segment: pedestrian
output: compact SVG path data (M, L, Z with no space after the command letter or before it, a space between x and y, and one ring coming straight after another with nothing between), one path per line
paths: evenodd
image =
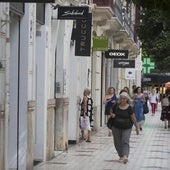
M144 114L150 113L149 112L148 102L149 100L149 93L146 87L144 87L143 90L143 94L145 99L144 108Z
M141 86L140 88L139 86L135 89L134 94L135 92L134 97L134 103L133 107L136 119L138 123L140 130L142 130L142 126L143 126L145 120L144 111L145 98L142 92Z
M161 105L162 109L161 114L161 120L164 121L164 128L167 129L168 125L168 121L170 117L168 113L169 101L167 94L163 94L163 97L161 101Z
M125 92L127 92L130 97L129 103L133 108L133 97L131 96L129 88L125 86L124 88ZM134 89L134 86L133 87ZM135 85L135 87L136 87L136 86Z
M145 98L146 104L148 102L149 98L149 93L146 87L143 88L143 93Z
M117 97L115 93L115 88L113 87L109 87L106 92L105 98L104 98L103 102L105 105L105 112L106 120L107 122L110 116L110 110L117 102ZM108 136L111 136L111 132L112 133L110 129L108 129L109 131Z
M169 102L168 111L169 116L168 114L169 118L170 118L170 89L167 89L166 92ZM168 128L170 128L170 120L168 122Z
M91 99L90 93L91 93L89 89L85 89L83 93L83 99L81 105L81 112L80 121L80 125L82 136L81 138L84 139L86 139L85 136L85 130L89 130L88 131L87 139L86 142L91 142L91 133L90 118L91 110L89 110L88 104Z
M154 87L149 95L149 99L151 107L152 116L156 115L155 114L157 102L157 95L155 90Z
M130 105L128 100L130 99L129 95L125 92L122 92L119 97L119 101L111 110L110 114L113 119L112 133L113 135L114 145L118 154L119 158L120 157L119 161L125 163L127 163L130 149L129 143L130 141L130 137L132 129L133 124L135 125L136 129L136 134L139 134L139 130L137 122L131 106Z
M158 104L160 101L160 93L159 88L156 88L156 102L157 100L156 107L156 111L158 108Z
M134 83L132 86L132 89L130 93L130 97L133 98L134 96L134 92L136 88L136 85Z

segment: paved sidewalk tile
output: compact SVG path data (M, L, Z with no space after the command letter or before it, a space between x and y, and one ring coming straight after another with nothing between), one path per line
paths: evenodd
M143 127L143 131L140 132L140 135L136 135L134 129L133 129L130 141L130 151L129 160L127 164L120 163L118 160L119 158L115 150L113 143L113 138L108 136L108 131L106 127L102 127L96 134L92 136L92 143L87 143L84 141L76 145L70 147L66 153L66 151L59 154L53 159L49 161L40 164L34 167L34 170L134 170L170 170L170 129L164 129L163 123L160 119L160 105L154 117L149 112L146 116L146 119Z

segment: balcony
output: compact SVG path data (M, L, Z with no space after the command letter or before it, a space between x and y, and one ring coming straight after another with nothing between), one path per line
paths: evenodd
M104 31L105 31L109 34L114 31L118 31L122 26L122 20L121 3L119 0L116 0L114 4L113 1L114 0L93 0L93 2L96 6L94 10L93 11L93 21L97 23L96 24L103 27Z
M108 36L110 36L114 38L114 41L120 44L125 48L127 48L132 51L133 54L136 54L138 51L138 49L135 44L134 39L134 26L129 15L126 10L126 6L123 7L123 6L120 0L114 0L116 1L110 0L93 0L93 2L95 5L95 7L93 11L93 20L102 29L104 34Z
M115 3L113 3L113 0L93 0L93 3L97 5L97 7L106 8L110 8L111 12L112 10L113 16L114 17L119 17L117 18L121 21L119 22L122 22L122 6L120 1L118 0L115 1Z
M97 5L98 6L106 7L110 7L112 10L114 6L113 4L113 0L93 0L93 3Z

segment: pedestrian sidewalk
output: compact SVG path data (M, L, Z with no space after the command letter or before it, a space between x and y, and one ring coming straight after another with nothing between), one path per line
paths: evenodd
M160 105L154 117L149 112L146 116L145 123L143 127L143 131L140 131L140 134L138 135L135 134L135 129L133 129L130 141L130 149L129 162L126 164L120 163L118 160L119 158L114 147L113 142L113 138L108 136L108 131L106 126L101 128L96 134L92 136L92 142L88 143L84 141L76 145L69 147L68 151L62 152L53 159L49 161L40 164L34 167L34 170L134 170L170 170L170 141L169 143L170 135L170 129L164 129L163 123L160 119Z

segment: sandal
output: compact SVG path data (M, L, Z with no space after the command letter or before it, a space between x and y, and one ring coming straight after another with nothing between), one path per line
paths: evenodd
M124 156L123 161L124 165L125 164L129 161L128 160L127 156Z
M90 140L86 140L86 142L92 142Z

